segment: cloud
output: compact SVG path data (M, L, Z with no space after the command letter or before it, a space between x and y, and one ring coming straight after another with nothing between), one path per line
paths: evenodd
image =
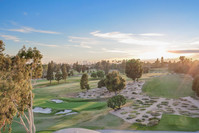
M39 33L52 34L61 34L59 32L44 30L39 30L29 27L23 27L25 26L21 27L20 29L8 29L8 31L12 31L24 33L30 33L34 32Z
M98 41L92 38L82 37L69 36L68 39L69 37L69 42L74 43L74 45L69 45L72 46L77 47L88 48L92 48L92 46L100 42L98 42ZM79 45L76 45L77 44Z
M36 45L48 47L61 47L59 45L49 44L36 42L30 41L25 41L25 43L27 43L31 45Z
M4 38L6 40L11 40L15 42L20 42L20 39L18 37L10 35L0 35L0 37Z
M150 37L155 36L156 37L165 36L165 34L155 33L143 33L145 34L140 34L138 35L145 36L152 36Z
M189 50L173 50L167 51L170 53L183 54L190 54L199 53L199 49L193 49Z
M152 36L156 36L160 34L155 33L136 35L137 34L126 33L114 32L102 33L99 31L94 31L96 32L91 32L90 34L96 37L107 39L115 40L116 41L120 43L128 44L143 45L169 45L170 43L164 41L160 41L156 39L149 38L145 38L144 35L147 36L145 35Z
M115 53L127 53L128 55L129 52L123 50L111 49L102 48L102 49L104 52Z

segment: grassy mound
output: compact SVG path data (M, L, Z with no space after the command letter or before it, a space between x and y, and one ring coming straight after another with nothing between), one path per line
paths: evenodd
M168 75L152 78L151 80L147 81L143 87L143 91L147 94L151 96L161 97L172 98L176 98L188 96L192 96L194 93L191 88L192 84L192 80L189 76L183 75L173 74L175 75Z

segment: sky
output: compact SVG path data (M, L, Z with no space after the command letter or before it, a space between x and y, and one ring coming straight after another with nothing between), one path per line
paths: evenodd
M183 55L193 58L199 58L199 0L0 0L0 40L3 40L6 46L6 53L14 55L20 50L24 44L27 47L37 47L43 55L43 62L46 63L52 60L59 63L61 62L72 63L77 61L81 62L85 61L94 62L105 59L114 60L137 58L144 60L160 58L162 55L165 58L176 58Z

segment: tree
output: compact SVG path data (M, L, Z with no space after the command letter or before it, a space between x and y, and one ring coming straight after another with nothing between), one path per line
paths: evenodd
M155 62L155 67L158 67L156 68L160 67L160 62L158 58L157 59Z
M54 64L52 60L49 64L48 62L47 78L48 81L49 79L50 83L51 85L51 82L54 78L53 71L54 73Z
M108 98L107 105L107 106L115 110L115 111L119 109L120 109L120 107L126 104L126 100L124 96L122 95L116 95L118 96L114 96L109 99Z
M35 48L33 49L29 48L28 50L24 47L19 51L17 55L12 57L8 56L4 56L3 52L4 50L1 44L0 45L0 63L6 65L1 66L0 69L0 115L1 113L0 120L0 130L9 126L9 132L11 132L11 126L12 122L16 122L22 125L24 125L23 126L27 133L35 133L36 129L34 123L34 117L32 108L33 102L33 98L32 89L33 89L31 81L33 79L40 78L41 74L41 70L37 70L38 66L41 66L41 60L42 56L40 52ZM16 121L12 119L17 115L20 120L21 121ZM26 109L28 112L28 117L24 112ZM24 122L24 119L26 119L27 123Z
M142 75L142 73L143 71L141 62L137 59L138 60L134 59L130 59L132 60L127 61L125 70L126 76L130 78L135 81L137 79L138 80Z
M82 72L84 73L87 69L87 68L84 64L82 67Z
M68 76L67 70L66 66L67 67L64 63L61 68L62 74L62 79L66 80L65 81L66 84L67 75Z
M30 77L29 75L30 88L32 88L32 84L31 80L34 79L35 81L42 76L42 70L43 72L41 60L43 56L42 55L39 50L38 51L36 47L32 48L34 49L30 48L27 51L24 45L24 47L18 52L17 56L19 56L21 60L24 60L25 64L24 68L27 70L27 69L31 70L29 72ZM32 89L31 89L29 93L30 97L29 102L31 103L27 103L27 101L25 102L29 105L28 109L29 115L29 132L32 133L32 132L34 133L36 132L36 128L34 124L34 116L32 108L33 108L33 96ZM24 108L23 112L25 110Z
M101 88L107 86L105 84L105 80L107 79L103 78L105 79L101 79L98 83L98 88Z
M164 59L165 58L161 57L161 67L165 66L164 65Z
M91 75L92 78L96 78L97 76L96 72L92 72Z
M104 71L97 71L97 77L102 78L100 79L104 78L105 74L104 75Z
M105 82L106 88L107 88L109 92L115 92L115 95L117 95L117 92L122 90L123 88L124 90L125 84L125 80L121 77L117 71L112 71L112 72L106 75L106 79Z
M77 62L73 64L73 69L76 70L79 74L81 72L82 68L82 66L77 63L79 62Z
M62 78L63 77L59 69L56 71L55 78L55 80L59 81L58 82L59 85L59 82Z
M74 73L72 69L69 74L70 76L74 76Z
M86 89L88 91L90 88L88 82L88 75L87 74L83 74L81 78L80 85L80 86L82 90Z
M101 63L102 70L104 70L105 74L109 74L108 73L110 69L110 65L109 61L102 60Z
M197 94L198 97L199 95L199 75L198 75L194 78L192 86L192 90Z

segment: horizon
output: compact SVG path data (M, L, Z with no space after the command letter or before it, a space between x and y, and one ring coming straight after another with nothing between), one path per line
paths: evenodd
M68 63L81 62L85 61L90 62L96 62L102 60L117 60L137 58L144 60L154 60L163 56L166 59L174 59L180 56L184 56L195 59L199 59L199 37L198 24L199 20L198 7L199 1L177 0L176 1L170 0L165 1L151 0L152 1L144 0L120 0L116 1L112 0L108 1L103 0L99 1L85 0L87 1L66 1L62 0L58 2L50 0L48 2L36 0L37 1L24 1L0 0L2 7L0 10L1 14L0 15L0 40L3 40L6 46L6 53L13 55L17 53L19 49L21 49L24 44L27 47L36 47L40 50L44 57L42 61L43 63L47 63L52 60L58 63Z

